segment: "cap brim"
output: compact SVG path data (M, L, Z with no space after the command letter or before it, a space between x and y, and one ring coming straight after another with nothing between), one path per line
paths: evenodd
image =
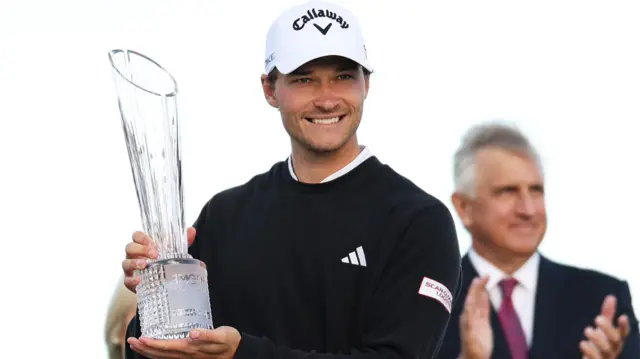
M287 62L283 62L275 61L275 68L277 68L280 73L285 74L289 74L299 68L308 63L312 61L323 57L334 56L342 57L352 61L359 64L369 72L373 72L373 69L367 60L360 57L352 54L341 53L335 52L323 52L323 53L296 59L292 61Z

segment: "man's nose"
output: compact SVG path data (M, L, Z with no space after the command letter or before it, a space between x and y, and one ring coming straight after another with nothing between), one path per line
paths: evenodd
M522 193L518 201L516 209L517 209L518 214L525 216L530 217L534 215L536 211L536 207L535 200L531 195L527 193Z
M329 112L335 110L339 106L340 100L336 95L332 88L332 84L328 81L322 83L318 90L316 99L315 99L314 103L316 107L325 112Z

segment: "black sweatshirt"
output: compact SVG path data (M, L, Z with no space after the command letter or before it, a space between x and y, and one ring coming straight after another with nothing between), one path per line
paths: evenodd
M447 206L375 158L371 157L350 172L330 182L318 184L306 184L291 178L286 161L276 163L268 172L256 176L245 184L218 193L203 208L195 224L197 235L189 253L207 264L214 326L233 326L243 335L235 359L253 359L430 358L435 357L450 317L450 307L458 291L460 271L460 253L453 220ZM129 326L128 336L141 336L137 315ZM126 358L141 358L126 345Z

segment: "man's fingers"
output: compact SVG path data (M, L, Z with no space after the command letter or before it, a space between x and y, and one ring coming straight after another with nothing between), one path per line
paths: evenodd
M618 322L618 328L620 332L621 338L625 338L629 335L630 331L630 324L629 319L627 315L623 315L619 317Z
M125 277L124 282L125 287L126 287L131 291L135 293L136 293L136 288L137 286L140 282L140 278L136 276L127 276L129 277Z
M125 252L128 259L137 258L141 258L147 256L148 252L148 248L144 245L134 242L129 242L125 247Z
M460 324L461 328L467 332L471 332L472 320L476 310L476 304L477 298L475 294L475 289L480 281L480 278L473 278L472 282L466 297L464 304L463 312L460 318Z
M489 277L482 277L480 278L475 278L473 279L467 294L465 301L465 309L473 312L477 309L478 305L483 305L482 300L484 299L483 294L485 294L485 287Z
M148 258L155 259L158 254L155 244L145 245L133 242L131 242L126 245L125 250L127 259L144 258Z
M595 329L592 327L587 327L584 332L585 335L590 341L597 349L601 355L605 358L609 358L614 352L614 347L611 345L615 345L615 343L611 343L604 332L599 329Z
M227 352L229 349L229 343L228 332L222 328L218 328L213 330L193 330L190 334L190 344L195 348L202 353L206 353L212 355L218 355Z
M125 259L122 263L122 268L125 274L125 276L131 276L133 275L135 270L139 270L144 269L147 265L147 263L145 259Z
M472 311L475 307L477 298L476 290L479 279L475 277L472 281L465 300L465 309L468 309Z
M487 275L480 277L476 285L475 291L476 289L476 294L479 295L484 292L485 292L485 288L487 284L489 279L488 275Z
M482 291L479 296L476 306L476 311L478 315L484 318L489 318L490 314L490 302L488 293L486 291Z
M580 349L586 359L604 359L598 350L593 343L592 343L588 341L584 340L580 342Z
M155 351L161 355L170 358L178 358L191 357L198 351L191 344L188 339L161 340L141 337L139 341L150 349Z
M485 290L485 287L488 281L488 276L484 276L479 278L474 278L469 289L468 294L474 297L475 301L479 298L481 293Z
M616 297L612 295L607 295L602 304L601 310L601 314L607 318L610 322L613 322L616 310L616 301L617 303Z
M201 329L197 329L193 330L189 333L189 337L193 343L204 344L222 344L226 343L228 339L227 334L222 328L218 328L211 330Z
M140 278L134 275L136 270L141 270L147 267L146 258L153 259L157 258L158 254L157 248L149 236L142 232L136 231L132 236L132 241L125 246L126 259L122 263L122 268L125 275L124 284L128 289L135 293L136 292L136 288L140 281Z
M622 340L622 336L619 330L607 319L603 316L597 316L595 322L598 328L606 337L611 343L614 347L619 346Z
M189 333L189 337L194 340L206 341L210 343L223 344L228 344L232 339L232 334L236 331L232 328L227 326L222 326L215 329L194 329Z
M466 332L470 331L470 317L473 310L472 308L473 306L473 297L469 295L465 298L465 300L463 310L461 315L459 319L459 323L462 333L466 333Z
M187 230L187 234L188 246L191 246L195 240L196 232L195 228L191 227L188 227Z
M132 237L133 242L143 245L147 245L152 243L152 241L150 237L146 234L145 233L140 231L135 231Z
M137 258L135 257L151 258L153 259L157 257L157 247L150 237L144 233L139 231L134 233L132 238L133 242L129 243L126 248L126 251L128 258Z
M128 338L127 341L133 350L141 354L146 357L157 359L176 359L185 357L185 351L176 350L172 348L173 346L166 343L159 343L156 341L149 342L145 340L140 340L133 338Z
M483 310L486 306L488 310L488 296L485 289L486 285L488 281L488 276L484 276L479 278L474 278L471 285L468 294L468 298L469 296L473 297L473 302L472 300L474 314L478 309Z

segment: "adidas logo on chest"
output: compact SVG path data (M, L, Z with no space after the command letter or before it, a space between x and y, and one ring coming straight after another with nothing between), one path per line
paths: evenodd
M362 246L358 246L355 250L351 252L346 256L341 259L342 263L345 263L354 265L359 266L366 267L367 265L365 253Z

